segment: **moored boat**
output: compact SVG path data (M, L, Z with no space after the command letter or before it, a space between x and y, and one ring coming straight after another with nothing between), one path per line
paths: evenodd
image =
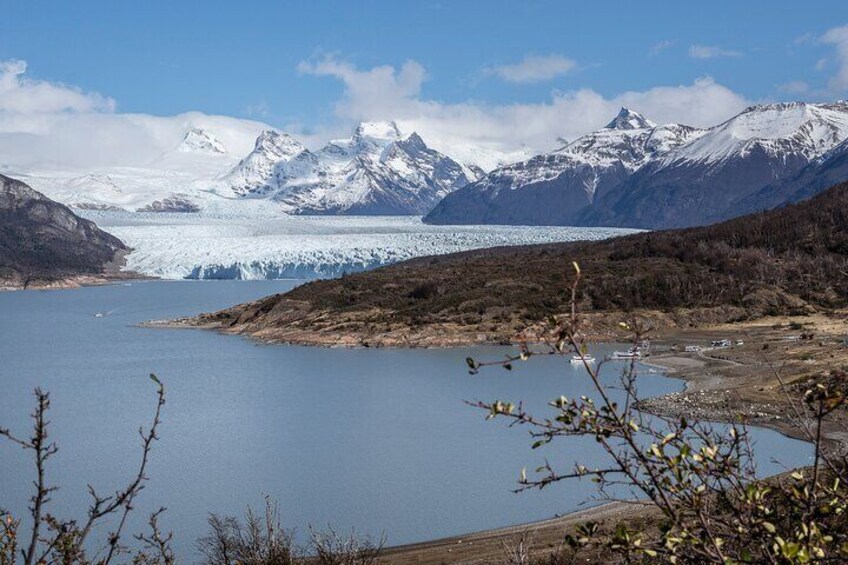
M572 364L595 363L596 361L595 357L588 355L581 356L579 355L573 355L570 361Z

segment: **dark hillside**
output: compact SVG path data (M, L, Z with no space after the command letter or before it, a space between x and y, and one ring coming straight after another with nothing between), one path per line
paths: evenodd
M581 307L585 312L622 311L645 309L669 312L681 309L733 308L734 314L748 317L842 307L848 300L848 184L844 182L807 201L705 227L642 233L604 241L481 250L439 257L417 259L368 272L303 285L289 292L198 319L199 323L213 323L239 331L266 335L269 339L293 331L321 332L340 331L360 335L444 327L458 327L502 338L551 313L565 311L569 299L568 286L573 274L571 262L576 260L582 268Z
M68 208L47 198L22 182L0 175L0 282L25 285L33 280L50 281L81 275L96 275L102 273L106 265L114 260L119 253L128 250L121 241L100 229L92 222L78 217Z

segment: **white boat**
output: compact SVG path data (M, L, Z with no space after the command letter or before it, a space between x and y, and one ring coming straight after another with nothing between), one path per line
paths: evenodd
M582 357L579 355L573 355L570 361L573 365L574 364L594 363L596 360L592 355L586 355Z
M642 357L641 351L637 348L632 348L627 351L615 351L609 356L613 359L638 359Z

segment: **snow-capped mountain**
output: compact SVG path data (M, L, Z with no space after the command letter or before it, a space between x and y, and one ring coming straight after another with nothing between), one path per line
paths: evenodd
M428 147L417 133L403 136L394 122L367 122L359 125L351 138L332 141L317 151L302 150L293 156L295 145L289 144L272 156L263 151L257 160L261 166L251 168L249 175L244 172L255 151L238 165L224 180L234 193L267 198L280 204L284 211L295 214L366 214L387 215L424 214L447 194L469 182L466 169L448 157Z
M100 151L84 152L85 158L50 151L49 139L41 145L50 158L2 162L2 168L58 201L76 208L157 212L207 212L224 216L299 214L426 214L428 223L540 224L658 228L704 224L796 199L848 177L846 148L835 149L848 138L848 101L829 104L787 103L753 106L720 125L704 130L676 124L658 125L626 108L605 126L554 151L496 169L481 178L481 171L441 152L411 129L401 130L395 122L362 123L350 138L332 141L318 149L307 149L296 140L262 123L193 113L167 118L135 117L123 126L130 139L114 136Z
M226 148L222 142L209 133L202 129L197 127L192 127L186 134L183 140L177 149L183 152L216 153L223 154L227 153Z
M275 168L305 150L302 144L289 135L272 130L265 130L257 137L253 150L244 158L223 178L221 183L230 193L240 196L258 192L274 182Z
M816 190L826 187L826 182L846 180L843 152L827 153L848 137L848 102L813 104L799 102L752 106L718 126L705 130L674 124L657 126L637 113L624 109L605 128L578 139L556 151L499 169L442 200L424 220L433 223L499 223L503 224L596 225L647 228L679 227L713 222L782 203L801 194L814 194L804 183L816 183Z
M822 154L845 139L848 134L848 102L841 101L833 104L812 104L797 102L752 106L729 120L711 129L702 137L663 159L664 165L680 161L719 163L733 158L744 157L756 152L762 152L773 155L795 154L810 159Z
M781 182L767 186L755 194L743 199L737 203L737 207L742 213L773 208L787 203L796 202L809 198L834 185L848 179L848 139L847 139L823 155L815 159L790 178Z
M120 130L128 137L109 138L101 151L89 151L93 155L63 162L51 157L39 162L37 154L33 156L33 164L1 160L4 171L24 181L49 197L77 209L101 209L185 211L204 205L213 196L207 192L219 178L231 171L254 146L257 136L271 127L260 122L193 113L166 118L136 116ZM42 140L45 150L50 147L50 139Z
M537 156L532 159L497 169L479 181L469 185L446 198L426 217L425 221L440 224L454 223L467 224L481 223L566 225L574 223L579 213L594 202L598 197L618 186L646 163L701 135L701 130L677 124L659 126L632 110L623 107L618 115L603 128L580 138L553 152Z
M805 167L848 137L848 101L829 104L812 104L796 102L753 106L689 142L648 163L615 189L597 198L591 209L584 211L578 219L580 225L609 225L651 228L665 228L698 225L718 221L751 211L739 205L769 185L785 183Z
M459 163L429 147L417 133L403 135L394 122L369 122L360 124L351 138L332 141L318 150L307 150L296 138L259 123L195 114L186 115L183 131L173 131L174 122L144 124L144 134L152 147L162 147L158 154L130 163L88 168L83 171L39 169L12 167L10 171L61 202L80 209L121 210L151 212L186 212L209 211L234 216L259 213L263 216L285 214L424 214L444 196L482 175L482 171ZM251 135L248 147L245 134Z

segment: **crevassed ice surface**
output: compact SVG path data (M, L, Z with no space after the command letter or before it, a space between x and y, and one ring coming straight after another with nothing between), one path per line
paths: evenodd
M419 217L355 216L304 216L236 218L205 214L136 213L89 211L82 214L132 247L125 269L168 279L307 279L333 277L421 256L436 255L490 247L601 239L632 233L638 230L614 228L542 227L534 226L434 226L423 224Z

